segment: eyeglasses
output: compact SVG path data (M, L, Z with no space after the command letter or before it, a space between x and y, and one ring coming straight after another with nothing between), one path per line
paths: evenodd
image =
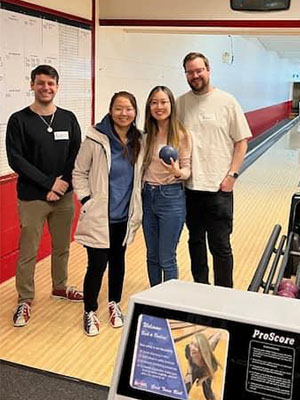
M195 74L197 75L201 75L206 69L206 67L203 67L198 69L191 71L193 70L189 70L185 71L185 73L187 77L191 77Z

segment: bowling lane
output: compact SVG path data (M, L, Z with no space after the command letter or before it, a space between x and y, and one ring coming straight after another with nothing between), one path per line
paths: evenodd
M275 224L280 224L282 228L281 234L287 234L291 197L296 192L300 192L300 123L298 122L294 127L265 153L240 176L235 188L235 211L233 241L235 260L235 280L237 288L246 290L273 228Z

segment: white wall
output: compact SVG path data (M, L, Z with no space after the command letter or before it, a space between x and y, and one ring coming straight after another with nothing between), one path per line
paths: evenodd
M290 92L291 73L294 67L285 60L278 57L276 53L268 53L263 47L258 40L252 37L232 36L234 61L232 65L224 64L221 57L224 52L231 52L230 40L228 35L202 35L180 34L140 33L127 33L120 28L100 28L98 36L98 56L96 110L95 115L97 120L107 112L109 101L114 92L126 89L136 95L141 113L140 126L142 126L145 100L152 87L161 84L168 86L176 96L190 89L188 88L182 66L182 59L189 51L201 51L210 59L212 68L212 84L233 94L240 102L245 112L273 105L289 100Z
M182 0L153 0L149 1L145 0L100 0L100 6L101 18L105 19L159 19L176 20L184 19L197 20L206 19L210 20L221 19L234 19L249 20L253 19L288 20L292 20L299 19L300 13L300 0L291 0L290 10L273 12L244 12L232 11L230 8L230 0L190 0L186 1Z
M83 18L91 20L92 18L92 0L64 0L66 1L58 0L26 0L26 2L30 3L55 10L77 16Z
M175 95L180 94L188 89L181 65L183 56L188 52L194 50L203 52L210 58L212 66L212 80L215 85L232 93L237 97L246 111L268 106L288 100L291 84L291 71L298 72L284 60L278 58L276 54L267 53L257 40L251 37L233 36L235 61L232 65L222 64L222 52L230 50L228 36L224 35L213 36L192 34L128 33L121 29L99 27L96 20L97 29L96 42L96 104L95 115L97 120L106 113L109 101L113 93L122 89L127 89L136 95L140 105L141 115L144 111L144 103L150 89L156 84L165 84L173 90ZM297 19L296 15L300 16L300 1L292 0L290 11L269 13L241 13L230 11L229 0L191 0L187 3L181 0L153 0L149 2L142 0L96 0L97 14L100 18L187 19ZM92 0L28 0L27 2L88 19L92 19Z

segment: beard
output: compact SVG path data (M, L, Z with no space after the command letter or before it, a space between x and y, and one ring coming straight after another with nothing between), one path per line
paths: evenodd
M188 81L188 83L190 87L195 94L203 94L209 91L209 80L206 80L200 77L199 77L195 79L193 79L190 81Z

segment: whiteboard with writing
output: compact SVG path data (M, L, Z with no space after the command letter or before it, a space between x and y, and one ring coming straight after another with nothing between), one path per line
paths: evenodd
M75 113L80 124L83 134L91 121L91 106L92 102L91 81L91 31L89 26L78 26L63 21L51 19L44 15L38 16L0 8L0 176L8 175L13 172L8 165L6 156L5 143L6 127L9 116L13 113L25 107L33 102L33 95L30 89L30 73L38 64L50 64L58 70L60 77L60 87L55 100L56 104Z

